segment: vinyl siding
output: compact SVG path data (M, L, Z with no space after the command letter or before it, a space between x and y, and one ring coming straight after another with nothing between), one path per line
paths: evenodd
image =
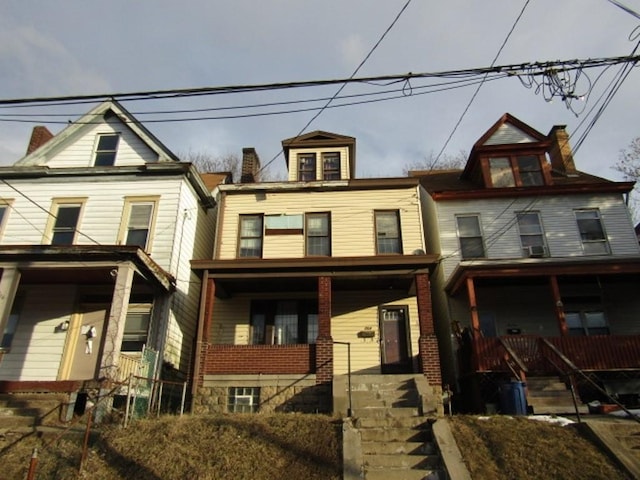
M418 355L419 328L417 306L415 297L405 297L386 291L345 291L333 293L331 332L334 341L351 342L351 361L352 373L380 373L381 361L378 307L385 305L400 305L409 307L409 333L411 337L411 352L414 358ZM250 312L251 300L268 298L275 299L289 299L314 298L313 295L301 293L282 295L257 294L253 295L242 294L235 296L233 300L215 300L213 312L213 320L210 332L212 343L244 345L250 343ZM334 345L334 374L343 374L347 372L347 350L345 345ZM366 328L375 331L375 338L363 339L357 337L357 333Z
M97 134L105 134L119 133L120 137L115 162L115 166L130 165L138 165L150 162L156 162L159 157L145 143L117 118L111 117L105 123L89 126L85 129L79 129L70 141L64 142L56 149L52 149L42 161L52 168L87 167L93 165Z
M298 181L298 153L316 153L316 179L321 181L323 178L322 153L331 152L339 152L341 161L340 163L341 179L349 179L349 165L350 161L349 156L349 151L347 147L339 147L335 148L325 148L295 149L291 149L289 153L290 164L289 168L288 177L289 181Z
M300 214L318 212L331 212L331 231L332 257L355 256L368 256L376 254L374 210L399 210L400 217L403 253L408 255L417 249L424 249L423 235L420 214L420 207L415 187L403 189L320 192L288 192L266 193L266 198L257 200L255 193L226 194L224 217L218 233L220 241L218 249L219 259L236 259L238 235L239 216L243 214ZM268 235L264 237L263 258L283 258L302 257L304 253L304 235Z
M480 217L487 258L492 259L522 258L520 239L516 219L516 213L524 211L538 211L540 215L550 256L555 257L572 257L584 255L574 212L575 209L598 208L613 256L636 255L640 253L628 210L621 197L617 195L564 195L553 197L530 197L510 199L483 199L464 201L443 201L437 203L437 214L441 245L441 252L444 258L445 274L447 278L461 260L457 235L456 214L478 214Z
M0 380L12 380L16 381L35 380L56 380L63 351L67 332L56 332L56 326L69 319L76 293L75 287L63 285L30 285L19 289L24 295L24 302L10 352L5 354L0 365Z
M516 144L537 142L536 140L521 130L507 123L500 126L496 131L483 145L501 145Z

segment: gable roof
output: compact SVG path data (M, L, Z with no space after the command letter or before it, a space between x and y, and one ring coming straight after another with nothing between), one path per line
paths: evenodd
M14 166L28 166L41 165L47 153L64 142L75 133L89 128L97 122L102 122L108 115L114 115L128 128L136 135L153 151L158 155L158 162L179 162L179 159L148 130L129 112L119 103L112 99L103 102L69 125L42 146L28 154L16 162Z
M320 148L343 147L347 147L349 152L349 159L350 177L354 179L356 168L355 146L356 140L354 137L342 135L320 130L316 130L302 135L282 140L282 147L287 168L289 168L289 152L291 148Z
M499 150L505 147L511 149L535 146L535 148L547 149L550 143L549 138L512 115L506 112L477 140L472 149L463 173L465 177L471 173L476 167L480 153L492 150Z

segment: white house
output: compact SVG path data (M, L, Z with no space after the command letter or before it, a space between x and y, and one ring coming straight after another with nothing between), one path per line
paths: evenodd
M3 333L0 349L0 390L32 389L34 381L39 389L68 390L76 387L74 382L95 379L122 379L127 373L138 373L143 349L147 352L146 374L186 379L190 372L201 281L190 269L190 259L211 257L213 243L215 204L203 179L191 164L183 163L116 101L105 101L52 137L44 127L36 127L27 155L12 166L0 169L0 329ZM225 175L207 177L209 186L225 181ZM37 148L41 136L47 141Z

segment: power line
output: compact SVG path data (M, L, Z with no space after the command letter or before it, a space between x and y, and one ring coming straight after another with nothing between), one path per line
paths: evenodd
M486 72L482 81L478 86L469 101L445 142L442 148L434 160L436 164L449 143L478 94L488 74ZM526 1L519 14L495 56L490 66L493 67L498 58L524 13L530 1L531 0L526 0Z
M349 80L353 80L355 76L364 65L398 21L401 16L410 4L412 0L407 0L407 1L387 28L365 57L356 68L349 78ZM338 89L336 92L325 104L305 125L297 134L294 139L299 137L329 106L333 101L342 91L346 86L348 82L344 82ZM283 151L282 149L262 167L260 169L258 173L265 169L279 157Z
M537 62L526 62L496 66L434 72L408 73L362 77L262 84L189 88L162 90L150 90L146 91L47 97L0 99L0 108L17 107L21 106L28 107L50 105L72 105L112 99L133 101L144 100L156 100L170 98L188 98L194 96L246 93L288 89L292 88L315 87L347 83L376 84L373 82L405 82L412 79L429 78L459 78L490 73L503 73L512 76L522 76L525 69L529 69L528 75L541 75L549 69L554 68L558 71L584 70L585 69L640 61L640 56L621 56L581 60L581 59L547 61Z
M606 0L610 3L618 7L633 16L638 19L640 19L640 14L637 13L630 8L624 5L620 2L616 0Z

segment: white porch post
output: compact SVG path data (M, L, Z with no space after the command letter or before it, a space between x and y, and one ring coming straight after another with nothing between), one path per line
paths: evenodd
M17 290L20 282L21 273L17 268L13 267L14 268L3 268L0 280L0 336L4 332L14 301Z
M105 337L103 345L103 353L100 365L100 377L116 378L117 369L121 345L124 333L126 318L134 274L135 272L132 264L127 264L118 266L113 295L106 327L104 333Z

